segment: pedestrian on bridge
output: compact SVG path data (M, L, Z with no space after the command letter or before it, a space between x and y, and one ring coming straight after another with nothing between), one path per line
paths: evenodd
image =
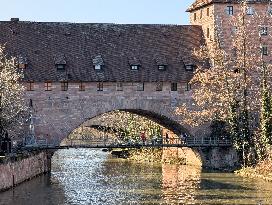
M166 143L169 144L169 139L170 141L168 133L166 133Z
M142 132L140 136L143 144L144 146L146 143L146 139L145 132Z

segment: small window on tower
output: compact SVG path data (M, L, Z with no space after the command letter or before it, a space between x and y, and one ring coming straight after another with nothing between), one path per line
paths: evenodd
M269 5L267 12L269 15L272 15L272 7L270 6Z
M254 8L251 6L249 6L246 10L246 14L249 15L253 15L254 13Z
M208 7L207 10L207 16L210 16L210 11Z
M198 20L197 19L197 13L194 13L194 21Z
M201 8L200 13L200 19L202 19L203 14L203 10Z
M233 15L234 13L233 6L227 6L227 7L226 11L228 15Z
M260 27L260 35L268 35L268 27L267 26L264 26Z
M261 49L262 55L268 55L268 49L267 45L262 45Z

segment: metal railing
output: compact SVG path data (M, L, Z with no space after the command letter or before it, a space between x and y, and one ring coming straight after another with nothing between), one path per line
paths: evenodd
M166 138L154 140L155 139L144 141L146 142L138 141L126 141L109 138L110 139L95 139L97 138L89 139L66 139L66 142L63 146L58 143L48 143L47 139L40 139L36 140L34 144L26 144L22 147L29 148L39 148L43 149L52 148L52 149L71 148L75 147L78 148L82 147L89 148L115 148L119 147L122 148L145 147L225 147L232 146L231 140L227 138L221 138L203 137L197 138L199 137L189 137L185 139L177 138L170 138L166 139Z

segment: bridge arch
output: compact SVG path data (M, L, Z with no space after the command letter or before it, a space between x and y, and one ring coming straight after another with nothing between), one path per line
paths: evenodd
M74 130L87 121L103 114L118 110L133 113L147 118L154 121L178 135L185 132L188 136L192 136L192 133L189 127L184 126L178 122L182 121L179 116L175 114L175 107L172 106L170 101L166 99L157 99L135 98L131 99L121 98L117 96L112 97L105 100L104 96L93 98L65 99L65 103L60 102L57 100L51 99L50 107L43 103L34 103L34 109L39 112L34 113L36 119L35 128L36 136L42 138L47 138L49 142L52 141L56 141L60 142L64 139Z
M156 123L170 131L179 136L182 134L185 134L185 136L192 136L188 130L180 124L172 119L170 119L170 118L151 111L144 110L140 109L122 109L120 110L111 110L107 112L96 115L86 119L86 121L75 127L75 129L71 131L68 135L69 135L76 129L82 126L86 125L90 127L94 127L101 126L98 124L93 124L89 125L88 122L93 121L91 120L96 119L105 114L110 114L114 112L115 111L121 111L129 113L138 115L146 118Z

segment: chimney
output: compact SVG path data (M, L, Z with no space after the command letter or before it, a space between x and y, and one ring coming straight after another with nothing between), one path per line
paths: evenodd
M19 18L11 18L10 21L13 22L18 22L19 20Z

